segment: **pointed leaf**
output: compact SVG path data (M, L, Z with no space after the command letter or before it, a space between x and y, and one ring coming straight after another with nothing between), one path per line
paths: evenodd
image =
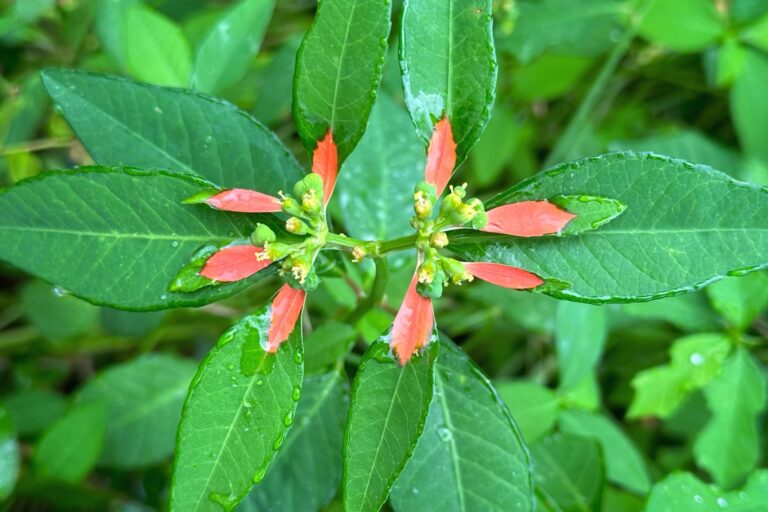
M454 141L451 124L448 118L444 118L436 123L428 148L427 159L424 181L435 186L437 195L440 196L449 182L456 164L456 144Z
M533 505L533 486L530 461L518 431L509 413L486 377L459 348L449 343L444 343L435 370L435 393L425 428L412 457L393 488L391 498L394 508L399 512L438 510L446 512L481 510L489 512L502 511L530 511Z
M531 289L541 285L545 282L536 275L519 268L510 266L493 263L475 262L469 262L463 264L468 273L476 278L481 279L495 285L512 289Z
M124 165L150 169L159 168L179 173L197 174L222 187L251 189L272 195L281 190L288 190L304 175L300 166L276 136L252 117L229 103L203 95L180 90L150 86L120 78L66 70L47 70L42 73L45 86L63 115L96 162L105 165ZM104 136L105 127L109 129L110 136Z
M318 142L313 154L312 161L312 171L320 176L323 180L324 204L327 204L335 188L338 171L338 154L337 147L333 138L333 134L330 129L324 138Z
M302 339L300 328L295 329L288 341L275 353L265 351L271 315L270 307L263 307L255 313L244 318L226 332L201 364L188 392L177 437L177 445L169 508L173 512L231 509L249 492L254 482L260 481L281 446L292 423L300 393L303 374Z
M145 7L137 5L131 8L126 17L125 41L127 61L127 66L133 76L143 81L160 85L182 87L188 83L191 71L191 50L180 27L170 19Z
M417 277L414 275L393 324L391 335L390 346L402 364L406 363L418 350L430 342L434 326L434 313L431 299L420 295L417 291Z
M343 485L345 512L361 512L379 509L384 503L392 486L408 461L424 428L433 393L433 371L439 343L433 342L402 367L392 355L386 339L381 338L369 347L358 370L353 386L351 407L345 433Z
M390 28L391 3L378 0L324 0L319 5L313 24L305 36L297 56L294 84L293 118L299 134L308 150L312 151L330 129L338 146L339 162L343 162L353 150L363 134L380 82Z
M497 71L492 29L492 1L486 0L404 0L400 41L401 68L406 101L418 134L426 144L431 140L437 121L447 117L450 121L454 139L457 145L457 164L463 162L488 122L494 98Z
M201 206L180 204L183 199L201 191L210 185L194 177L170 174L166 172L93 167L47 173L0 192L0 258L92 302L127 309L142 310L205 304L230 295L272 272L267 270L239 283L208 288L192 293L169 292L169 284L200 247L209 244L224 244L236 239L247 239L258 220L272 222L262 217L223 213ZM52 266L52 255L56 255L57 264Z
M488 201L487 210L508 204L557 196L586 194L615 199L628 207L621 215L598 229L567 237L522 238L464 232L451 235L451 251L464 261L489 261L521 267L544 278L561 280L563 287L546 291L559 298L595 303L622 302L651 299L694 290L735 271L742 273L768 265L768 229L764 221L768 216L768 190L736 181L709 168L650 154L616 153L562 165L533 177Z

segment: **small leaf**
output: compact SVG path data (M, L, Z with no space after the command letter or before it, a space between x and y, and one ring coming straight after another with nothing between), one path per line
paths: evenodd
M560 375L560 390L567 390L576 386L587 376L594 373L602 355L608 332L606 308L584 304L566 302L562 302L558 305L555 328L555 337Z
M18 443L15 436L14 427L12 419L6 408L0 402L0 500L4 500L10 496L14 489L19 474L21 459Z
M508 407L526 442L530 443L551 432L560 412L560 404L557 395L551 390L534 382L522 381L496 381L495 386L500 396Z
M692 510L699 510L703 512L718 512L724 509L748 512L756 512L768 509L768 470L758 470L751 475L745 487L737 491L729 492L723 492L714 486L703 483L690 473L675 473L655 485L652 490L645 510L656 512L678 512Z
M339 164L347 158L363 135L380 82L390 28L391 3L378 0L324 0L320 3L311 27L305 36L297 55L294 85L293 115L297 130L307 149L313 151L318 141L322 139L330 129L337 145Z
M134 76L143 81L160 85L182 87L188 83L191 71L191 51L182 31L173 21L145 7L133 6L126 15L126 43L127 67Z
M704 391L708 406L713 416L697 439L694 447L694 451L698 464L709 472L722 488L731 488L743 481L755 467L759 459L760 439L758 428L758 417L766 406L766 380L763 374L763 367L745 349L739 348L724 364L722 374L707 384Z
M488 380L459 348L449 343L444 343L435 370L435 393L424 430L412 457L393 488L391 498L394 509L400 512L433 510L452 511L530 511L533 505L533 483L528 455L514 422Z
M478 140L490 117L495 91L497 70L492 29L492 2L488 0L404 0L400 38L400 61L406 102L418 134L425 144L429 142L439 120L446 118L450 121L453 138L457 145L457 164L462 163L470 150Z
M274 0L243 0L228 10L212 27L210 31L197 50L191 81L193 88L207 93L216 94L239 81L247 71L259 49L274 7Z
M609 198L582 195L578 196L562 196L551 198L550 201L564 210L576 216L561 230L560 234L565 235L577 234L586 231L597 229L616 218L624 212L627 206L617 201Z
M188 392L177 437L177 445L170 499L170 511L181 512L218 509L218 504L227 510L232 509L249 491L254 482L260 481L281 446L292 423L301 388L303 373L302 338L300 328L295 329L287 342L280 347L276 354L265 350L271 315L270 307L263 307L255 313L244 318L226 332L201 364Z
M360 512L379 509L385 502L392 486L410 458L423 431L433 393L434 366L439 344L436 340L402 366L390 353L390 348L385 338L381 338L366 351L354 381L351 406L345 434L343 483L345 512Z
M768 275L762 271L745 276L728 278L713 285L706 290L714 309L724 317L732 327L742 331L746 330L764 309L768 304Z
M695 52L701 50L714 43L724 30L725 25L721 16L718 12L715 3L708 0L664 0L650 4L650 8L640 22L639 32L644 38L677 51L686 52Z
M99 459L104 441L106 425L106 404L100 400L76 405L50 427L43 435L36 449L33 462L36 471L41 477L73 483L78 483L83 480Z

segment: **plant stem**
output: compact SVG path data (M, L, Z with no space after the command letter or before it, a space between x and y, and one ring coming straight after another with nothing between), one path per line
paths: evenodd
M0 147L0 156L7 156L20 153L33 152L51 149L65 148L70 146L73 144L73 140L69 139L43 139L16 144L9 145L4 147Z
M417 235L410 235L390 240L381 241L377 240L373 241L365 241L345 236L332 233L328 233L327 237L327 241L330 246L342 247L347 248L362 247L368 255L376 258L386 253L396 251L408 249L414 247L416 241Z
M374 260L376 267L376 276L370 292L365 298L359 301L357 306L345 319L347 323L353 325L366 313L381 302L384 294L389 275L388 263L386 258L375 258Z
M586 132L585 125L589 117L593 112L604 90L629 48L636 35L642 20L656 0L640 0L635 3L636 7L630 15L629 26L603 65L598 75L563 133L548 156L544 164L544 169L560 163L567 158L570 150L580 145Z

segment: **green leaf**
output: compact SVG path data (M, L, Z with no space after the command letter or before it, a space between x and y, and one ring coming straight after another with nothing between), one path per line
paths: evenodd
M736 181L709 168L651 154L615 153L561 165L531 178L488 201L486 209L513 202L581 194L612 198L628 206L623 214L605 226L576 236L525 238L464 232L452 236L450 249L462 259L490 261L518 266L546 278L563 281L566 288L547 292L559 298L594 303L625 302L651 299L694 290L733 271L741 273L768 265L768 230L763 219L768 218L768 190Z
M321 509L336 492L341 479L343 434L349 399L348 383L337 371L306 378L296 413L295 425L289 432L282 448L263 481L257 485L237 510L241 512L276 510L283 512L302 512ZM309 362L309 354L304 358Z
M547 296L518 291L514 291L495 286L488 283L475 283L466 291L469 297L490 309L498 309L510 321L521 328L540 334L549 334L553 332L555 315L559 302Z
M170 19L148 8L138 5L130 8L126 15L125 43L127 68L131 74L141 81L166 86L182 87L188 84L192 67L191 50L179 26Z
M73 407L44 433L36 449L33 462L37 474L43 477L78 484L91 470L100 456L104 440L106 421L106 404L98 401L79 404Z
M84 167L74 170L51 172L26 181L0 192L0 258L91 302L127 309L143 310L198 305L211 302L230 295L271 273L265 269L247 280L186 294L168 292L170 282L199 247L208 243L220 243L234 238L247 239L260 216L245 216L214 211L206 206L180 204L183 199L201 191L210 185L194 177L176 175L161 171ZM56 255L56 263L52 263L51 254ZM262 221L273 217L261 217Z
M362 136L380 83L390 29L391 3L380 0L323 0L319 5L315 18L298 51L294 83L293 115L297 130L307 149L312 151L330 128L338 148L339 163L343 162L355 147Z
M768 509L768 471L760 470L753 473L744 488L738 491L728 492L723 492L714 486L703 483L690 473L674 473L654 486L651 493L645 510L652 512L720 512L725 509L740 512L760 512Z
M603 464L603 455L599 445L596 441L566 434L554 434L538 441L530 446L531 455L533 460L536 491L542 510L562 512L583 512L599 510L605 477L605 470Z
M646 14L640 22L639 29L640 35L653 42L681 52L695 52L703 49L714 43L722 33L725 27L723 20L714 3L709 0L662 0L653 2Z
M212 28L197 50L191 82L194 88L203 92L215 94L237 82L246 73L259 49L274 7L274 0L243 0L226 12Z
M669 365L661 366L645 370L636 375L632 382L636 392L628 413L629 418L654 415L664 418L674 412L686 396L693 391L702 387L720 373L724 362L731 350L731 340L723 334L713 333L709 334L695 334L676 340L670 351L671 361Z
M0 402L0 500L4 500L10 496L15 486L19 474L21 458L17 441L15 435L13 421L7 409Z
M34 23L37 19L55 6L55 0L23 0L14 3L14 13L17 18L27 23Z
M139 5L140 0L110 0L99 2L96 19L96 31L103 46L105 51L121 69L127 68L127 19L128 13L132 10L134 6Z
M355 328L347 324L332 320L328 320L305 337L305 371L309 374L323 370L348 354L357 336Z
M766 381L760 363L741 347L725 362L721 376L708 383L704 390L708 406L713 415L709 422L696 440L694 451L698 464L712 475L717 484L724 488L731 488L740 483L755 467L759 459L760 442L757 419L766 406Z
M425 162L423 147L408 126L410 121L405 110L386 95L381 95L377 101L372 112L369 126L357 149L344 164L337 187L341 215L348 235L363 239L388 239L409 234L414 230L410 225L413 209L412 188L423 179Z
M97 325L99 316L99 309L92 305L68 294L61 289L38 280L32 280L21 291L21 301L26 315L34 326L45 336L52 339L64 339L83 334Z
M519 433L508 411L485 376L458 347L445 342L435 369L435 394L423 433L411 458L392 490L391 499L394 509L400 512L438 510L446 512L479 510L488 511L529 511L533 504L533 487L529 458Z
M577 234L586 231L597 229L615 219L626 210L626 206L618 201L608 198L583 195L576 196L559 196L551 199L552 203L569 212L576 215L560 232L561 235L568 235Z
M43 74L44 83L55 103L94 159L102 165L124 165L150 169L159 168L181 173L197 174L222 187L255 189L264 193L275 195L281 190L289 190L304 174L297 162L274 134L249 115L226 102L186 91L150 86L119 78L65 70L46 70ZM104 129L109 129L110 137L104 137Z
M267 125L271 125L289 117L291 112L292 94L292 87L295 68L296 55L301 42L302 34L296 34L272 54L271 59L258 76L255 89L256 95L252 111L255 117Z
M530 128L516 119L508 110L497 103L486 129L481 136L475 150L470 154L470 159L472 171L471 180L473 187L486 187L494 184L502 174L505 168L512 160L515 155L521 151L531 134Z
M439 343L435 331L431 342L423 352L414 356L403 368L391 353L387 340L382 337L370 346L363 358L354 381L351 405L345 433L343 478L344 510L350 512L377 510L384 504L392 486L411 456L424 428L433 394L434 363L437 356Z
M559 97L573 89L593 63L591 59L583 57L567 56L546 54L526 65L518 68L515 73L512 84L512 91L515 97L522 100L529 101L552 99Z
M496 381L495 385L500 396L508 407L526 442L533 442L551 431L560 413L560 404L557 395L549 389L539 384L529 381Z
M126 311L105 307L101 308L101 323L104 330L111 334L128 337L137 338L145 336L153 331L162 321L165 316L165 312L140 312Z
M555 337L560 375L560 389L567 389L575 387L587 376L594 372L602 354L608 331L606 310L601 307L568 302L561 302L558 307L556 319Z
M170 502L170 511L231 510L250 490L253 484L261 480L282 444L291 425L300 395L303 376L302 336L298 324L286 342L281 345L276 354L265 352L261 344L266 342L270 323L271 307L263 307L255 313L245 317L226 332L201 364L189 390L179 427Z
M763 16L754 23L744 29L740 35L742 40L764 51L768 51L768 16Z
M127 363L113 366L89 382L78 394L78 401L99 401L107 404L107 419L104 447L98 465L118 468L137 468L161 462L173 453L176 432L185 395L195 372L195 366L191 361L160 354L148 354Z
M469 151L476 143L490 118L495 92L497 69L492 30L492 0L404 0L400 39L400 61L406 102L418 134L426 144L430 139L436 122L446 116L450 119L454 139L457 144L457 165L464 161Z
M707 288L707 293L714 309L724 317L732 327L743 331L747 329L768 304L768 276L763 271L745 276L728 278Z
M19 391L4 398L6 408L12 419L17 433L21 436L27 436L36 434L48 427L66 411L67 405L65 398L59 393L45 389L29 389Z
M736 20L742 23L753 21L764 14L768 13L768 5L762 0L731 0L728 6L730 10L730 15Z
M703 293L694 293L647 302L623 305L623 311L634 317L645 320L663 320L684 331L693 332L703 332L720 330L721 326L709 305Z
M597 441L600 445L605 458L607 478L611 481L640 494L646 494L650 489L651 483L647 468L642 456L630 438L614 422L604 415L585 411L569 410L562 412L559 418L559 426L563 432L576 435Z
M768 99L764 93L764 85L768 79L768 57L764 54L749 48L745 53L742 71L735 80L730 92L730 106L733 122L745 155L760 159L764 164L768 162L768 147L764 142L763 134L768 130Z
M506 35L506 29L503 23L499 32L498 45L501 50L512 53L520 62L528 62L538 56L546 53L573 56L595 56L611 48L615 43L612 33L620 28L619 23L622 12L622 3L615 0L591 0L587 3L580 0L521 0L516 7L516 16L511 34Z

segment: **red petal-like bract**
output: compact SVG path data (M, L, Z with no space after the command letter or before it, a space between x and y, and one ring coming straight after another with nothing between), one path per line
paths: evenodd
M431 299L422 296L416 291L417 278L414 276L395 319L391 333L391 346L398 357L401 365L405 364L416 351L428 343L434 326L434 314Z
M480 262L465 262L464 267L470 274L477 278L498 286L515 289L529 289L537 287L544 283L543 279L532 273L517 267L494 263Z
M481 231L524 237L533 237L557 233L561 231L576 215L561 209L555 205L546 201L525 201L509 204L495 208L487 212L488 224Z
M447 117L437 122L429 144L425 174L425 181L435 186L439 197L449 182L456 163L456 146L453 136L450 122Z
M220 210L247 213L277 212L281 211L280 200L275 197L255 191L247 189L229 189L212 196L205 201L210 206Z
M312 171L317 174L323 179L324 197L324 204L327 204L330 199L334 189L337 177L338 167L338 160L337 147L334 141L331 129L329 129L325 137L319 142L313 154Z
M274 353L284 341L286 341L293 330L299 318L305 302L306 292L302 290L297 290L285 284L278 292L272 303L271 312L271 321L268 336L267 351Z
M250 245L233 245L224 248L215 253L206 261L204 266L200 273L203 277L220 282L234 282L247 278L268 266L271 262L268 260L258 261L255 255L264 249Z

